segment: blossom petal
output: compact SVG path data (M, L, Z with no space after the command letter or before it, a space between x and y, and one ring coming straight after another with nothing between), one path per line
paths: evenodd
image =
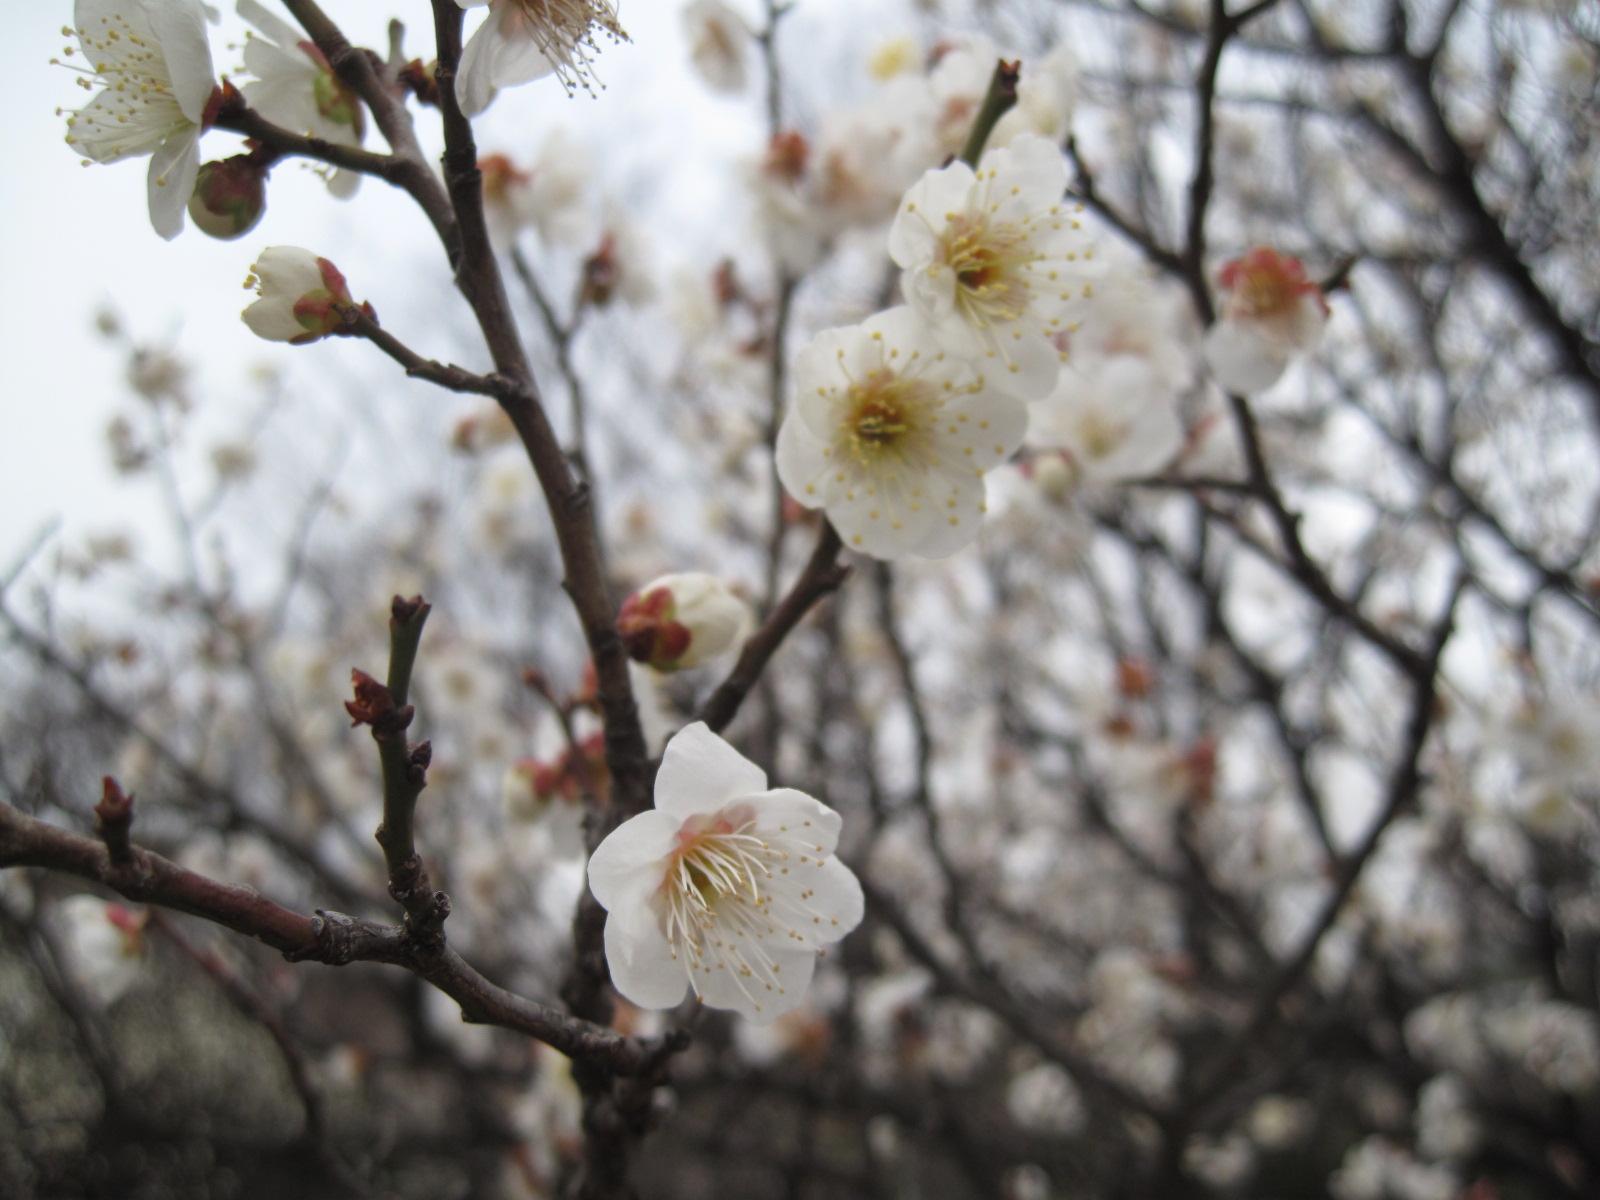
M172 85L172 93L185 117L198 126L216 84L206 27L206 12L200 0L143 0L144 11L161 50ZM188 196L185 192L183 202L187 204Z
M808 508L815 508L823 502L818 483L825 477L830 465L823 453L824 443L811 433L792 407L780 427L775 449L775 463L781 484L797 502Z
M170 98L149 102L140 114L140 120L125 119L126 105L115 91L108 88L100 92L86 105L70 117L68 141L74 150L94 162L106 164L152 153L186 120Z
M891 259L900 267L908 269L924 265L934 257L939 243L938 231L943 229L948 214L966 209L971 202L976 179L973 169L958 160L945 167L928 171L907 190L890 230L888 247Z
M938 516L914 550L920 557L943 558L963 548L975 539L981 527L986 493L982 478L975 469L947 476L948 488L942 499L936 499L935 506Z
M474 116L486 109L500 89L538 79L552 71L552 64L535 42L521 30L521 9L513 3L495 6L464 47L456 82L457 98L465 115Z
M781 936L793 942L796 934L812 946L831 944L843 938L859 924L864 914L864 895L858 878L848 866L834 856L797 869L804 888L774 893L771 913L775 921L794 930Z
M697 993L706 1005L734 1010L757 1024L765 1024L803 1004L815 968L817 955L813 947L775 946L758 947L748 941L733 938L725 940L724 950L727 956L723 961L707 960L692 976ZM740 967L736 955L768 965L763 968L753 964L747 976Z
M256 0L237 0L236 8L237 14L253 25L281 48L297 47L304 37L292 26ZM246 61L248 65L249 45L247 41L246 46Z
M1291 347L1264 335L1255 324L1241 320L1223 320L1215 324L1207 333L1203 346L1203 355L1217 383L1229 393L1248 395L1266 390L1280 378L1291 356Z
M1066 190L1067 176L1065 162L1059 148L1038 135L1026 134L983 156L991 204L998 204L995 215L998 219L1007 220L1025 216L1060 202Z
M273 299L258 299L241 312L241 318L256 335L267 340L289 342L307 332L294 318L291 309Z
M612 912L636 903L642 905L650 892L659 886L665 871L665 861L673 849L682 821L664 812L653 810L639 814L620 825L603 840L589 859L588 876L590 889L601 906Z
M928 536L937 517L921 476L908 481L902 473L874 477L871 482L848 477L842 485L832 476L826 482L826 505L829 516L844 543L852 549L882 559L896 559L909 554Z
M199 168L199 128L191 127L173 134L152 156L147 179L148 203L152 224L158 234L166 240L172 240L182 231L187 203L193 191Z
M359 172L349 170L339 169L332 172L327 179L328 192L335 198L343 200L353 197L359 189L362 177Z
M986 366L986 378L991 385L1012 395L1029 400L1042 398L1053 390L1060 375L1062 355L1053 342L1037 329L1018 323L993 332L983 353Z
M658 811L682 819L695 815L716 812L731 800L744 798L767 790L767 779L764 772L701 722L696 722L680 730L667 745L655 784L655 804Z
M493 64L498 42L498 23L492 14L475 31L465 44L457 69L456 88L458 102L464 114L470 117L478 114L486 109L494 97L497 87L493 74Z
M795 840L808 856L826 856L834 853L843 820L836 811L810 795L791 788L776 788L751 797L749 801L755 812L754 832L770 839L772 835L786 835Z
M664 1009L674 1007L683 1000L688 989L689 979L685 966L676 960L667 941L657 929L630 924L614 914L607 917L604 932L604 948L613 986L625 999L644 1009Z

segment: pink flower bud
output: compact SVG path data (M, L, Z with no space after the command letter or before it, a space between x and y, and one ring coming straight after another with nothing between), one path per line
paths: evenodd
M1280 254L1269 247L1255 247L1240 258L1228 262L1221 268L1218 278L1223 289L1228 292L1226 311L1228 316L1266 319L1275 317L1292 318L1303 297L1311 297L1325 315L1328 307L1317 284L1308 279L1303 265L1297 258Z
M1266 247L1257 247L1223 266L1217 278L1224 292L1220 318L1207 333L1203 352L1214 378L1226 391L1248 395L1263 391L1277 381L1293 357L1312 349L1320 339L1329 309L1319 285L1308 279L1301 261Z
M188 212L196 227L208 235L223 240L231 240L240 237L258 224L266 207L264 184L267 170L248 155L239 155L223 160L205 163L200 167L188 206Z
M751 621L750 608L720 580L706 573L682 573L662 577L631 595L622 606L616 626L632 658L666 672L692 667L734 647L743 637Z

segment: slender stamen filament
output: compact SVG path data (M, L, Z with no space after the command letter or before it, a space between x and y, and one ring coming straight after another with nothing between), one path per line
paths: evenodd
M684 964L697 996L723 971L742 995L759 1011L762 995L783 993L782 966L772 947L785 945L815 949L820 945L819 927L833 928L834 919L812 902L817 892L808 883L810 871L823 867L822 849L787 832L755 834L753 817L736 824L723 815L714 820L697 819L682 830L657 895L658 913L673 957Z
M625 41L629 38L617 19L613 5L606 0L507 0L516 11L522 29L552 66L557 77L570 93L575 85L593 94L595 82L591 60L598 51L595 40L596 29L601 30L614 41Z
M77 36L86 65L51 60L77 74L77 84L87 90L101 89L94 103L67 116L67 141L98 161L111 161L130 153L148 153L168 135L189 123L173 94L169 69L161 50L119 15L103 17L98 26L62 31ZM63 53L71 58L76 52L68 46Z
M840 428L844 451L863 467L882 469L888 462L899 463L925 458L927 434L936 404L927 387L917 381L879 368L867 373L864 379L851 385L846 395Z
M1041 258L1031 247L1031 232L1026 226L1008 222L995 223L982 216L960 214L949 220L940 232L942 261L957 276L956 302L964 317L979 328L1016 320L1028 310L1032 290L1024 269Z

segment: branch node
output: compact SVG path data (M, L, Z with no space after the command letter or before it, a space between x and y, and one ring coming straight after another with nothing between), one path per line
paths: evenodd
M285 951L285 960L295 963L309 959L336 966L346 965L354 959L354 935L356 927L355 919L345 914L327 910L317 909L311 923L313 945L303 950Z

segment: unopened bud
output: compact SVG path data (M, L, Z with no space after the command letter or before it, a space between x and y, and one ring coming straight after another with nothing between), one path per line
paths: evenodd
M709 574L692 572L664 576L631 595L622 606L616 626L632 658L666 672L693 667L736 646L743 638L751 622L750 608L719 579Z
M618 285L621 268L618 260L616 236L608 231L602 238L599 246L583 263L580 301L599 308L608 305Z
M188 206L189 216L201 231L214 238L230 240L240 237L258 224L265 210L265 187L266 169L247 154L201 164Z
M1033 459L1031 465L1031 476L1035 486L1045 498L1057 502L1065 500L1076 488L1078 481L1078 470L1060 453L1046 453Z

